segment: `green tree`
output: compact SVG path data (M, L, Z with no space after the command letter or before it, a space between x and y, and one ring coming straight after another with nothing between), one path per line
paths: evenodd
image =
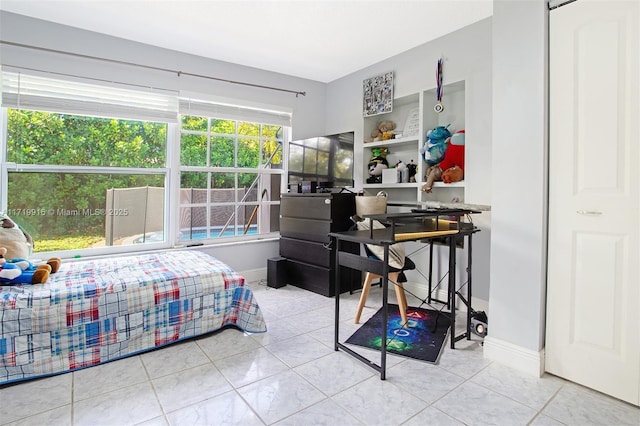
M9 109L7 125L7 160L18 164L35 165L144 168L160 168L166 166L166 146L168 126L164 123L94 117L36 111ZM106 208L106 194L109 189L148 186L164 186L164 174L80 173L76 171L36 172L10 172L8 186L9 212L21 212L15 220L36 238L53 238L67 236L105 236L105 215L76 217L73 212L98 211ZM282 127L254 123L194 116L181 116L182 132L180 142L181 164L189 166L210 167L239 167L254 168L263 167L270 159L270 166L278 166L282 163L281 136ZM181 177L181 188L231 188L238 187L248 189L258 175L253 173L182 172Z
M34 111L9 109L7 125L7 160L18 164L39 165L139 167L147 168L164 167L166 163L166 124L125 120L110 119ZM48 238L77 234L104 235L105 215L83 216L79 227L77 217L67 216L61 212L105 209L105 194L109 188L126 188L134 186L164 186L164 178L160 175L152 175L81 173L10 172L8 186L8 212L17 212L20 217L14 218L35 237Z

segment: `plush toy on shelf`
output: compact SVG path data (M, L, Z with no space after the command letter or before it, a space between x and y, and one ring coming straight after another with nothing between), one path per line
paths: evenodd
M442 161L447 150L448 140L451 136L451 133L448 129L449 125L445 126L438 126L428 131L426 140L424 144L420 149L420 152L423 156L426 163L430 166L436 165Z
M465 131L464 129L456 132L450 137L449 143L453 145L465 145Z
M429 193L432 192L432 188L435 181L441 180L445 183L452 183L461 181L464 177L465 149L465 145L460 145L448 143L448 147L446 150L443 160L438 164L430 166L427 170L426 179L426 183L422 186L422 191Z
M371 133L371 137L364 141L367 142L371 142L388 140L394 138L394 134L393 131L396 127L396 123L392 121L388 120L382 120L377 123L377 128Z
M365 181L368 183L382 183L382 170L388 168L389 164L386 158L388 154L388 149L385 147L378 148L372 148L372 157L369 161L368 166L369 178Z
M416 182L415 176L417 173L417 163L416 165L412 159L408 165L407 165L409 177L409 182L414 183Z
M51 258L45 263L36 266L31 262L22 258L9 259L5 258L7 251L6 247L0 247L0 285L31 284L40 284L47 281L51 273L57 272L61 263L61 259L56 257Z

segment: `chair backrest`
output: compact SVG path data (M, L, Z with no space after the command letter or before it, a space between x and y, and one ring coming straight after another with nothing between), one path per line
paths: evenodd
M389 246L389 266L397 270L401 270L404 266L405 262L405 248L403 243L397 243ZM366 219L356 223L357 229L360 230L369 230L370 223L373 223L373 229L383 229L386 227L380 221ZM384 247L373 244L365 244L365 250L367 250L377 258L381 260L384 256Z

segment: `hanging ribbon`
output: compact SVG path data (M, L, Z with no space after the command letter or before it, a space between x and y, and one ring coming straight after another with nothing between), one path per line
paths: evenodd
M443 62L442 58L437 61L436 80L437 85L436 92L436 98L438 103L434 107L434 111L438 113L442 112L444 110L444 106L442 105L443 91Z

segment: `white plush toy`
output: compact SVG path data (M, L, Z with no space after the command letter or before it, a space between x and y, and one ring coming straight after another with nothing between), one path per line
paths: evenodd
M33 239L27 232L23 230L12 220L5 213L0 213L0 246L7 248L6 258L22 258L26 259L31 256L33 249Z

